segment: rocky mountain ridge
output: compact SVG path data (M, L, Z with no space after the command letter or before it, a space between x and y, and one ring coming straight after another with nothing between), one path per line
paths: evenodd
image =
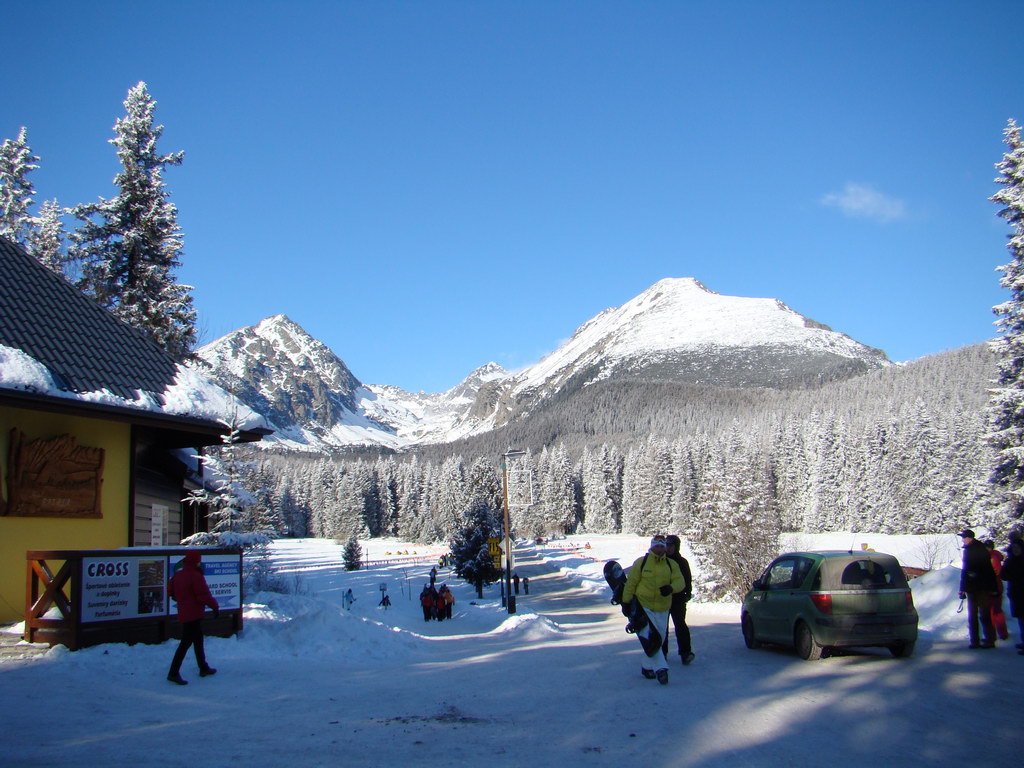
M276 432L267 444L327 451L360 444L399 448L426 443L442 443L486 432L524 417L556 396L579 393L598 381L671 382L719 387L788 389L848 378L892 364L883 353L797 313L778 300L724 296L709 290L694 278L664 279L620 307L610 308L583 324L565 344L537 363L514 375L492 362L480 367L446 393L410 393L391 385L364 385L332 351L283 314L223 337L197 351L205 374L268 418Z

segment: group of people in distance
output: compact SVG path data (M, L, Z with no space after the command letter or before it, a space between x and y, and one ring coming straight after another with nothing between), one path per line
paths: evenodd
M963 560L959 591L959 598L967 601L968 613L969 649L991 649L995 647L997 635L1005 641L1009 636L1005 615L1002 608L1003 582L1007 584L1006 593L1009 599L1012 616L1017 619L1021 642L1017 643L1018 654L1024 655L1024 539L1019 529L1009 532L1009 544L1004 553L997 550L991 541L980 542L972 529L965 529L959 534L963 542Z
M432 584L426 584L419 596L425 622L434 619L440 621L452 618L452 607L455 603L455 599L451 591L443 582L438 589Z
M643 650L642 675L647 679L657 679L662 686L668 683L668 624L670 617L674 625L678 651L683 665L689 665L695 657L691 647L690 633L686 623L686 605L692 595L692 578L688 561L680 554L680 537L673 535L655 535L651 540L648 552L635 560L629 571L622 597L623 605L636 598L648 619L647 624L636 632Z

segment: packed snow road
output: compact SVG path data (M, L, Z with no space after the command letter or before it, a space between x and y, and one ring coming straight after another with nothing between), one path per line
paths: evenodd
M191 684L177 687L163 680L175 646L102 646L71 653L58 648L39 657L0 662L2 765L23 766L380 766L632 766L784 766L801 757L837 768L867 764L949 766L1014 763L1024 719L1024 659L1007 643L988 653L967 651L965 642L924 631L913 659L895 660L886 651L855 653L808 664L786 650L746 650L735 605L690 607L696 661L683 668L674 654L668 687L641 678L638 642L623 632L624 621L600 581L600 560L614 556L628 563L638 554L635 537L609 537L587 552L549 547L523 550L516 571L531 581L511 617L499 607L493 587L478 602L472 589L441 571L457 598L453 620L425 622L415 597L427 579L428 565L398 566L346 573L335 543L322 541L280 542L275 557L283 571L301 573L304 595L251 595L243 637L208 640L207 652L218 675L199 679L190 657L182 672ZM358 598L350 614L341 609L340 594L350 586ZM389 609L378 606L382 584L393 601Z

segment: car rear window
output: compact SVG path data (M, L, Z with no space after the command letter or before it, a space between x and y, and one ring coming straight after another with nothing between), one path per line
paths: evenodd
M843 590L878 589L902 589L907 587L906 579L896 558L865 557L853 560L845 559L829 562L822 569L822 589Z

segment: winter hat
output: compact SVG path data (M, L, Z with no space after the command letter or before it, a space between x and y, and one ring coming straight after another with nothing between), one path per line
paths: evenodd
M199 551L193 550L189 550L184 554L184 559L185 563L194 565L198 565L201 560L201 555Z
M650 548L661 547L666 547L666 541L664 535L655 535L651 540L650 544Z
M969 529L965 529L958 535L962 538L975 538L975 534L973 530Z

